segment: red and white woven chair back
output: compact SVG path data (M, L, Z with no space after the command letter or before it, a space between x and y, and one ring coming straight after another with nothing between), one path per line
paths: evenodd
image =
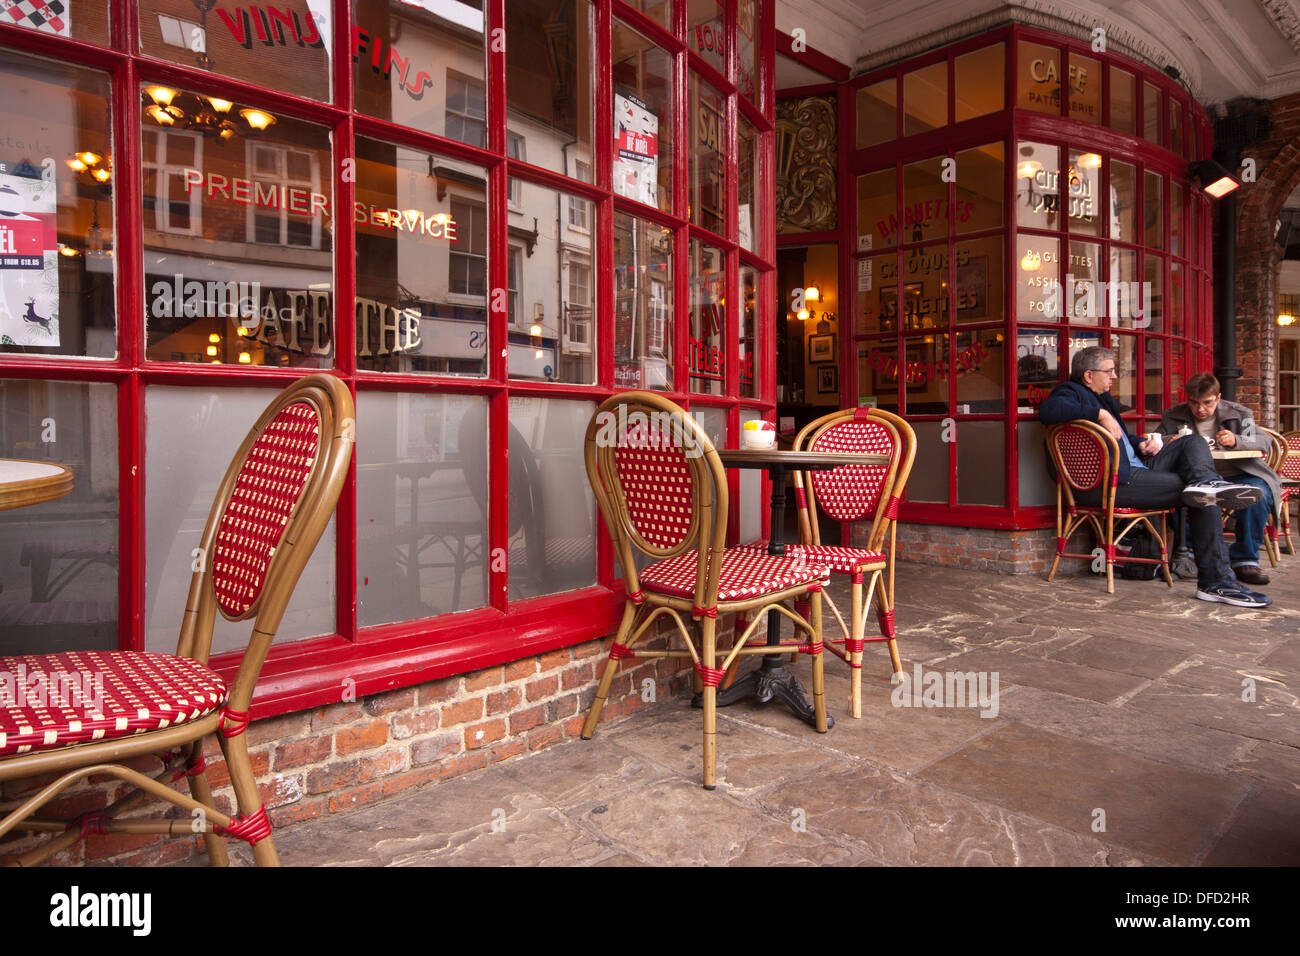
M622 440L614 452L615 468L631 525L644 542L661 551L673 551L694 537L693 512L695 481L683 447L674 444L670 435L651 432L639 435L635 433Z
M1058 471L1065 482L1075 491L1087 491L1099 487L1107 475L1109 460L1108 450L1098 435L1081 427L1068 423L1049 433L1048 439Z
M236 477L234 486L219 522L213 549L213 584L219 608L226 619L238 620L248 616L255 608L265 584L269 565L308 483L321 448L321 420L315 407L307 401L298 401L284 407L263 430L250 449Z
M867 465L854 463L823 471L812 471L809 476L816 502L829 517L839 521L860 521L875 514L889 474L889 465ZM899 452L897 436L880 421L854 418L834 423L817 434L807 450L816 452L889 454L892 462Z
M1279 472L1283 478L1296 480L1300 480L1300 431L1287 432L1283 437L1287 447L1287 454L1281 465Z

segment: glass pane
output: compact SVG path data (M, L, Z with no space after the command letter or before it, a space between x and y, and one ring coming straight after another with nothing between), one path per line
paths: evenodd
M902 303L905 331L915 331L948 327L949 321L950 298L948 292L949 270L947 243L940 243L910 250L904 254L904 280L902 286ZM883 287L881 293L882 301L887 302L893 295L893 289ZM892 330L893 322L886 322L886 330Z
M737 11L737 63L738 75L736 79L738 92L756 105L759 100L758 79L761 71L759 30L762 22L763 0L749 0L738 4Z
M725 171L724 148L725 142L724 98L692 73L690 80L691 105L690 114L694 119L690 153L690 222L724 236Z
M948 67L946 60L906 74L903 78L904 118L903 136L908 136L947 125L948 121Z
M261 85L322 101L330 101L332 30L329 7L311 8L305 2L295 9L294 5L235 6L214 8L214 0L197 0L184 4L162 0L142 0L139 11L140 49L144 54L243 81L255 75ZM387 72L393 67L386 48L379 53L379 70ZM82 5L78 1L74 19L81 19Z
M1017 238L1017 316L1019 321L1058 321L1064 310L1060 289L1060 240L1022 233Z
M1148 254L1145 258L1145 280L1142 291L1143 299L1141 314L1135 323L1136 327L1145 328L1149 331L1158 333L1164 331L1164 285L1163 281L1164 263L1160 257Z
M0 144L0 353L78 357L112 358L116 356L115 243L112 187L114 164L110 125L109 81L105 74L32 59L0 50L0 79L6 90L4 114L6 133Z
M1177 404L1187 400L1183 383L1190 373L1188 358L1188 348L1185 340L1175 338L1170 340L1171 359L1170 370L1170 390L1169 405Z
M742 117L739 122L737 176L738 198L738 241L741 247L752 252L759 252L764 226L762 214L763 204L759 202L757 175L760 167L760 141L758 133L751 123Z
M211 389L153 386L145 391L146 434L146 651L174 652L191 580L193 559L220 482L237 449L277 391L265 388ZM335 632L335 529L332 517L300 578L276 635L279 642ZM251 633L251 622L229 622L217 614L212 643L213 655L246 647Z
M1112 335L1111 348L1116 352L1116 368L1118 375L1111 389L1111 393L1122 411L1127 412L1137 407L1138 370L1137 365L1136 337L1129 335Z
M614 246L616 300L615 306L614 383L615 388L643 388L666 389L672 387L673 305L672 234L671 230L619 212L615 215Z
M425 4L393 4L385 0L353 0L354 105L357 112L477 146L486 146L485 17L483 0L458 0L454 3ZM527 42L511 33L509 42Z
M956 207L951 211L957 235L988 229L1000 228L1003 224L1004 183L1004 147L1001 141L956 153Z
M1144 175L1144 229L1145 243L1149 248L1164 248L1164 230L1163 211L1164 201L1163 192L1164 176L1147 170Z
M856 95L856 142L859 149L894 140L896 136L897 108L897 81L892 77L878 83L860 88Z
M945 157L937 157L904 165L903 228L902 242L919 242L948 236L948 221L952 214L948 201L948 184L942 176Z
M1180 155L1183 151L1183 125L1182 121L1183 113L1182 105L1171 99L1169 105L1169 128L1170 132L1168 146L1171 151Z
M741 397L760 397L756 376L759 371L758 364L761 360L759 332L760 273L752 267L742 265L740 269L740 288L742 299L742 307L739 348L739 393Z
M726 77L725 52L725 3L721 0L687 0L687 46L721 74Z
M488 502L487 399L470 396L359 391L357 398L357 621L363 627L483 606L488 602ZM524 523L525 503L517 501L511 487L510 532L513 539ZM511 466L523 468L522 442L511 441Z
M999 237L961 241L956 244L953 278L955 298L954 303L957 324L1001 320L1005 316L1003 292L1004 268L1004 239Z
M1020 225L1044 229L1060 229L1059 168L1060 156L1058 147L1023 141L1018 144L1017 177L1017 220Z
M901 371L906 399L906 414L912 415L929 414L948 414L950 393L949 382L949 351L947 334L939 333L904 339L904 356Z
M895 253L889 253L857 259L856 269L859 316L858 331L864 333L884 331L895 331L897 327L898 304L897 261Z
M109 17L109 4L104 0L77 0L75 16L70 15L70 0L41 0L41 2L7 2L3 4L4 24L48 35L67 37L91 43L106 45L110 42Z
M613 34L614 127L616 139L613 181L615 193L669 211L672 207L672 158L673 126L671 108L671 59L664 51L654 46L640 34L616 21Z
M511 180L511 189L520 195L520 214L512 213L509 238L508 365L510 377L578 384L594 384L595 326L593 315L592 213L590 201L523 181Z
M1148 338L1145 343L1145 362L1144 366L1145 382L1144 390L1146 411L1151 415L1160 416L1166 410L1163 404L1164 394L1163 380L1164 356L1164 340Z
M1134 133L1136 121L1135 94L1135 78L1132 74L1111 65L1110 70L1110 127L1128 133Z
M1171 179L1170 184L1170 252L1174 255L1186 256L1188 253L1184 246L1184 190L1180 183Z
M1186 320L1186 302L1184 272L1184 266L1177 262L1171 262L1169 267L1170 273L1170 306L1168 310L1169 332L1176 336L1186 336L1188 324Z
M896 341L890 339L858 344L858 359L859 405L866 405L892 411L898 411L898 351Z
M63 466L73 471L74 486L70 493L47 502L0 510L0 655L37 654L76 650L116 650L118 641L119 514L117 392L113 385L53 382L33 379L0 381L0 456ZM175 650L182 606L171 621L171 650Z
M1108 291L1101 281L1101 250L1098 244L1071 240L1069 244L1070 254L1067 274L1063 284L1064 312L1068 322L1084 325L1099 325L1108 312Z
M961 121L1001 110L1005 104L1005 44L998 43L988 47L956 57L954 62L955 76L955 123Z
M142 130L145 166L156 173L145 181L143 245L147 312L147 358L158 361L321 368L332 364L334 330L330 134L326 128L233 105L228 113L253 117L268 130L254 137L238 126L227 140L171 127L171 115L158 104L170 101L169 109L194 110L201 101L197 95L153 86L144 88ZM356 214L384 218L383 230L396 230L387 217L396 210L390 202L360 207Z
M692 239L690 243L690 323L688 365L691 391L717 395L725 394L725 357L726 345L725 318L724 257L721 250Z
M961 414L1000 414L1005 412L1004 367L1004 334L994 328L979 331L959 332L956 336L953 366L956 377L956 413Z
M1069 59L1069 93L1070 97L1069 118L1095 124L1101 123L1102 107L1102 67L1100 61L1071 52Z
M585 470L584 443L587 425L596 408L595 403L554 399L515 397L510 400L510 491L509 600L517 600L590 586L596 584L595 501Z
M892 167L881 171L861 176L857 180L857 252L892 247L897 243L898 230L896 172Z
M1069 359L1066 370L1068 376L1074 356L1084 349L1100 345L1100 333L1095 331L1071 330L1068 337Z
M1068 214L1069 227L1071 232L1097 236L1101 231L1101 195L1100 186L1102 158L1098 153L1070 150L1070 165L1067 172L1069 197Z
M1136 328L1147 314L1145 307L1150 298L1144 299L1137 269L1137 253L1131 250L1111 248L1110 281L1106 304L1111 327Z
M957 480L958 486L957 503L961 505L983 505L1002 506L1006 505L1005 423L987 422L961 422L957 443Z
M1018 107L1048 114L1059 115L1061 110L1060 69L1060 52L1058 48L1022 41L1018 45Z
M1115 159L1110 161L1110 187L1111 199L1110 238L1133 243L1138 242L1136 230L1136 167L1132 164Z
M356 324L358 368L370 370L481 375L487 374L487 232L486 173L479 167L374 140L357 137L356 223Z
M1018 411L1022 414L1032 414L1060 380L1060 354L1058 332L1050 329L1020 329L1017 334L1017 372L1018 392L1017 399Z
M526 129L543 144L566 143L568 161L590 163L594 138L594 10L589 0L511 0L505 5L507 106L509 124ZM563 171L567 175L576 177L576 166ZM547 161L533 160L547 166Z
M1056 496L1056 483L1050 480L1046 463L1045 426L1036 421L1019 421L1017 426L1019 454L1018 459L1018 484L1019 504L1023 507L1047 505L1054 505Z
M950 466L949 451L952 443L943 440L944 423L936 421L911 422L917 438L917 451L913 468L906 489L907 501L948 503Z
M1148 83L1143 82L1143 132L1144 138L1153 143L1160 145L1161 121L1161 98L1159 88Z
M643 12L655 22L670 30L673 28L673 13L675 0L622 0L635 9Z

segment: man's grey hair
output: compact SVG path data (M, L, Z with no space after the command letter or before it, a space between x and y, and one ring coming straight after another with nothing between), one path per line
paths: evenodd
M1071 377L1076 378L1081 378L1084 372L1098 370L1105 361L1109 360L1114 361L1117 353L1110 349L1097 346L1093 346L1081 350L1074 355L1071 364Z

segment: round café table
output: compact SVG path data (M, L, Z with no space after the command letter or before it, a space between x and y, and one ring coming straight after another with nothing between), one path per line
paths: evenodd
M826 470L848 464L889 465L890 456L886 454L857 454L778 450L774 449L718 449L718 455L727 468L766 469L772 485L770 531L767 550L770 555L781 556L785 553L783 537L786 481L791 471ZM783 655L765 654L760 667L750 672L725 690L720 688L717 697L718 707L751 697L764 704L774 698L781 700L803 721L815 727L815 713L796 677L782 663ZM780 646L780 615L768 612L767 646ZM827 729L834 725L833 717L826 715Z
M62 465L19 459L0 458L0 511L49 501L66 495L74 489L74 476L70 469Z

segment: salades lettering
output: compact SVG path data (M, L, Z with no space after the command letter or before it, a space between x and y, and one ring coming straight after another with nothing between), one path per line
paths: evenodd
M136 937L148 936L151 931L151 894L146 892L122 893L82 893L77 885L73 885L68 893L56 893L51 898L50 925L54 927L76 928L81 927L130 927Z

